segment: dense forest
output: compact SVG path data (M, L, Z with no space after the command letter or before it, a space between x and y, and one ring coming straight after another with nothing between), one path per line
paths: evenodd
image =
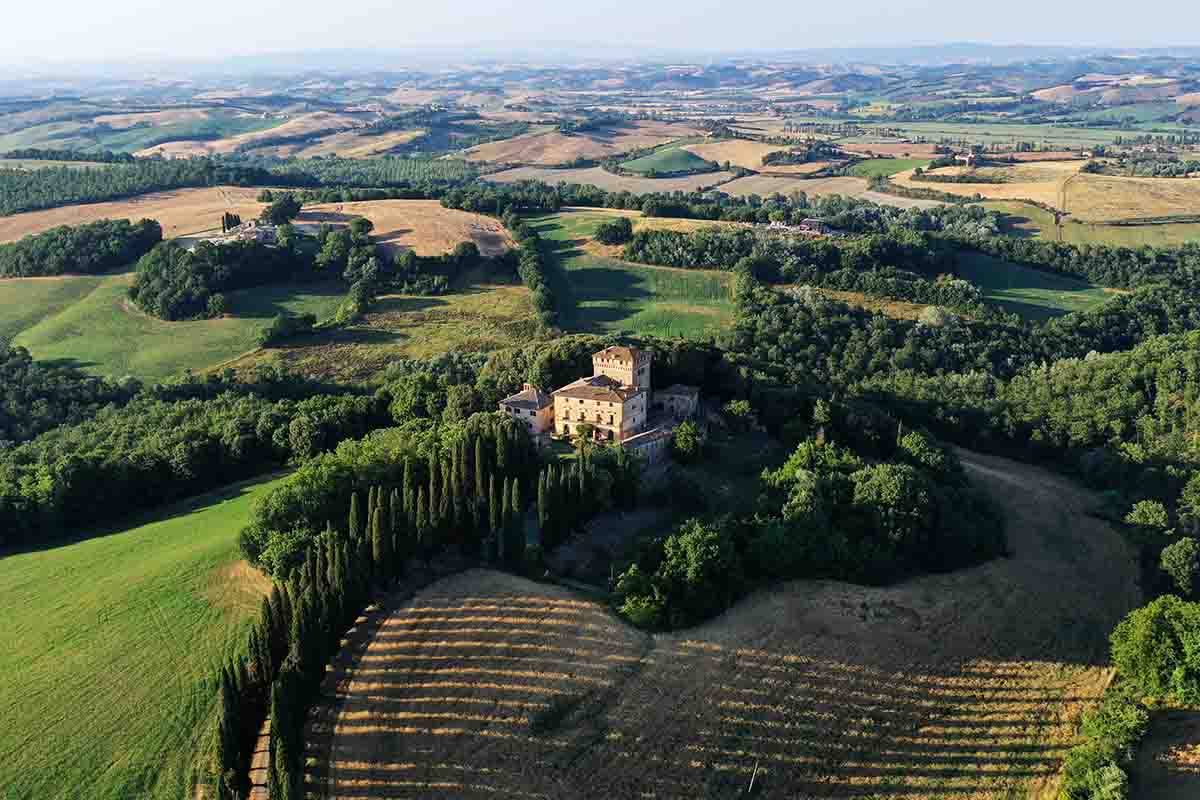
M78 226L60 226L40 234L28 236L11 244L0 244L0 277L28 277L70 274L98 274L131 265L162 240L161 227L155 220L144 219L135 224L125 220L104 220Z

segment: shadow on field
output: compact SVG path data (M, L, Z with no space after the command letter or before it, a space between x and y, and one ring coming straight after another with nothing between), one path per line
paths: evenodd
M753 775L756 796L775 798L984 798L1046 796L1075 733L1079 714L1106 686L1104 634L1138 601L1135 560L1118 533L1089 515L1096 498L1045 470L960 451L966 470L1009 514L1011 556L956 573L923 576L891 587L864 587L824 580L793 581L758 592L713 621L687 631L650 636L624 625L605 608L557 587L477 569L436 583L380 621L366 648L335 665L338 689L311 776L313 789L335 798L729 798L745 793Z
M118 521L89 529L77 534L34 545L0 548L0 558L19 554L45 551L87 540L120 533L157 522L197 512L242 496L260 483L280 477L287 472L280 471L246 478L216 490L183 500L171 497L161 497L161 502L169 504L149 511L134 513ZM103 492L97 495L97 503L104 503Z

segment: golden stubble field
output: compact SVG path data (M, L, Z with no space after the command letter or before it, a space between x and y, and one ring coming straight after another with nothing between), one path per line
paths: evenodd
M411 249L421 256L437 255L448 252L464 241L473 241L484 256L498 256L514 244L510 236L500 221L483 215L442 207L437 200L379 200L371 201L306 205L294 223L311 232L322 223L338 226L349 224L354 218L365 217L375 225L371 235L374 241L390 250Z
M1100 222L1195 214L1200 205L1200 178L1145 178L1108 176L1080 172L1083 161L1034 162L1002 167L980 167L973 174L1005 178L1004 183L935 183L913 180L911 171L898 174L891 179L900 186L929 189L969 197L979 195L988 200L1032 200L1067 212L1082 222ZM934 171L934 174L957 175L968 174L966 167L948 167Z
M734 173L718 172L672 178L648 178L613 174L600 167L565 169L555 169L544 167L519 167L483 176L484 180L500 183L509 183L528 180L542 181L551 185L562 183L588 185L594 185L606 191L627 191L635 193L667 192L680 191L689 192L714 187L724 191Z
M335 669L336 696L311 733L311 789L330 798L454 797L459 798L730 798L745 791L753 778L758 796L772 798L1052 798L1061 760L1074 737L1079 716L1111 679L1105 660L1107 632L1139 600L1134 559L1117 532L1088 514L1096 499L1058 476L1000 459L962 453L968 471L1009 510L1011 557L955 574L921 577L890 588L867 588L829 581L797 581L759 592L718 619L689 631L651 636L626 626L603 607L564 589L478 569L439 582L361 624L358 634L370 643Z
M117 201L76 205L0 217L0 242L9 242L62 225L80 225L104 219L128 219L136 221L146 217L157 220L162 224L164 239L209 232L219 232L221 216L225 211L238 214L245 220L259 215L263 205L255 199L261 189L234 187L211 187L157 192Z
M602 159L626 153L635 149L656 146L677 139L700 135L700 130L684 124L652 121L632 121L627 124L608 129L570 134L564 134L554 130L543 132L532 132L505 140L478 146L465 151L466 160L491 163L545 166L570 163L578 159Z
M241 134L213 141L199 141L195 140L168 142L136 152L139 157L159 155L170 158L183 158L230 153L243 146L253 146L256 142L279 137L304 135L322 131L331 131L361 126L362 122L354 116L320 111L299 114L279 125L266 130Z

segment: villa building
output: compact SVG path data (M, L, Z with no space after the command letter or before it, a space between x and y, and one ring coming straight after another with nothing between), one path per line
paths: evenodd
M566 438L576 436L584 429L597 441L619 443L645 457L652 464L665 454L677 423L699 415L699 389L678 384L654 393L651 388L651 358L649 353L628 347L610 347L593 355L593 373L548 394L528 384L518 393L501 401L500 407L503 412L524 422L531 434L543 441L549 434Z

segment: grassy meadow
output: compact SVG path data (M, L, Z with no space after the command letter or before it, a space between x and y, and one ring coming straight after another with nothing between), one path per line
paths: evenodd
M691 270L635 265L614 258L591 254L584 250L599 224L612 216L603 212L573 212L533 218L532 223L553 253L558 269L550 280L560 299L560 326L567 330L587 332L629 332L662 336L705 337L716 333L732 321L731 275L722 271Z
M1068 313L1094 308L1113 296L1109 291L1082 281L1009 263L984 254L963 252L959 257L958 274L982 288L987 301L1029 320L1043 320Z
M696 170L706 170L710 169L709 163L704 159L691 152L683 149L676 143L659 149L648 155L632 160L626 161L621 164L622 169L642 175L647 175L653 172L661 174L672 173L679 173Z
M320 319L331 315L344 296L344 289L333 283L269 286L231 292L228 296L230 316L213 320L167 322L145 314L130 303L125 295L132 275L122 274L102 277L67 277L55 279L15 279L0 281L0 331L11 336L14 344L27 348L36 358L73 364L91 373L113 377L133 376L146 381L161 381L191 371L203 371L255 348L258 332L277 314L284 310L294 313L312 312Z
M109 533L59 546L0 557L0 595L5 601L5 623L0 628L0 719L0 794L7 800L186 798L188 772L213 696L202 683L244 636L270 584L240 560L236 534L248 519L252 503L275 485L277 480L244 483L194 499Z
M869 178L881 176L889 177L897 173L917 168L925 168L931 163L929 159L909 158L891 158L889 159L872 159L858 162L849 168L849 174L858 177Z

